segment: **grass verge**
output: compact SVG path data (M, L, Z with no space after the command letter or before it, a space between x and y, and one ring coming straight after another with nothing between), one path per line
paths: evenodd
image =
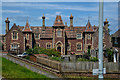
M23 67L18 64L14 63L13 62L6 59L2 57L2 76L6 78L37 78L50 79L51 80L51 79L43 75L39 74L35 72L31 72L33 71L26 69L28 68ZM1 58L1 57L0 56L0 58Z

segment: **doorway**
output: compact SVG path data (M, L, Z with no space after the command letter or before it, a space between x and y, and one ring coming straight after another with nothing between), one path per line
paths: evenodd
M58 50L61 54L61 47L59 45L57 48L57 52Z

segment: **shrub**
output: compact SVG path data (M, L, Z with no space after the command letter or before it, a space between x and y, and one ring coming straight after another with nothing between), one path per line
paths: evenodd
M59 57L53 56L55 57L50 57L51 60L61 61L61 58Z
M78 58L77 61L88 61L88 59L82 58Z
M112 50L108 48L107 47L106 52L108 59L109 62L113 61L113 50Z
M90 57L90 61L96 62L97 60L98 62L98 58L94 57Z
M89 56L86 52L84 55L83 53L83 58L88 59L89 59Z
M39 47L35 47L32 49L28 49L26 52L29 54L45 54L49 56L53 56L52 55L57 57L60 56L60 52L59 52L54 49L47 49Z

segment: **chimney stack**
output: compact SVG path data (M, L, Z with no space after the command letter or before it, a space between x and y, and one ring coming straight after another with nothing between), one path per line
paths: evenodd
M107 17L105 22L104 20L104 27L108 32L108 28L109 24L108 25L109 21L107 21Z
M10 20L9 22L8 18L5 20L6 24L6 34L9 30L9 26Z
M45 18L44 13L42 17L43 21L43 26L42 24L44 30L45 28Z
M71 13L70 20L70 29L73 29L73 17Z

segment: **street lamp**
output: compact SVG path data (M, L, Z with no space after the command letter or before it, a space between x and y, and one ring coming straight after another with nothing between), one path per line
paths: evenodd
M99 77L98 75L99 79L103 79L103 0L98 0L100 1L99 4Z

